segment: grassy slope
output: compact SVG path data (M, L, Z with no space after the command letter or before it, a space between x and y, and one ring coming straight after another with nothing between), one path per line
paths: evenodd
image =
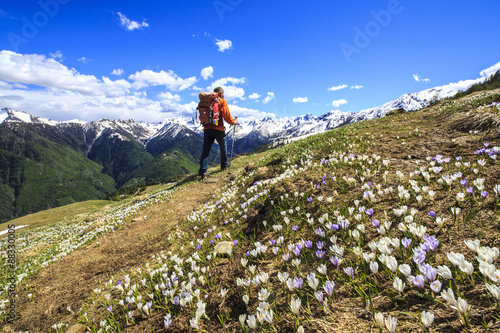
M177 332L190 331L198 306L197 289L205 306L206 315L199 318L199 329L209 331L241 331L240 315L258 315L258 306L273 310L272 324L265 320L257 325L259 332L295 332L300 324L307 331L368 331L376 328L373 315L379 312L386 318L390 315L398 319L396 331L423 331L418 316L424 309L436 315L431 329L439 332L480 331L487 325L492 331L499 328L498 302L485 286L496 284L481 269L474 253L463 241L478 239L484 253L492 253L492 264L498 268L495 252L484 247L499 248L498 198L493 189L500 182L500 169L496 160L477 152L489 142L488 148L500 146L499 130L494 122L484 123L480 119L497 117L499 108L486 106L500 99L500 90L455 101L450 101L417 112L398 114L345 127L296 142L281 148L234 160L232 181L225 181L221 174L213 174L214 181L225 185L195 211L182 211L181 203L192 198L181 191L171 197L178 203L174 207L187 217L177 219L169 234L142 240L157 249L159 255L138 267L136 263L123 273L117 270L103 282L89 287L103 290L86 297L81 312L52 314L52 319L44 319L46 329L57 322L82 323L92 331L98 331L100 319L111 331L143 332L163 330L165 314L171 313L173 321L167 331ZM464 315L451 308L440 292L433 294L428 280L423 288L418 288L398 271L391 272L389 264L384 264L384 253L395 258L397 264L409 264L413 276L422 274L413 259L414 252L425 242L423 234L439 239L437 250L427 252L425 263L435 268L446 264L451 270L453 279L437 274L443 290L451 287L456 297L465 299L469 306ZM230 256L213 256L214 246L220 239L238 242ZM462 253L474 269L472 276L466 274L467 267L456 266L449 260L451 252ZM115 286L119 284L136 299L141 296L141 310L135 301L129 308L120 304L126 297ZM302 287L289 289L280 279L285 274L303 281ZM22 302L30 302L25 294L32 291L35 300L44 296L41 286L31 290L29 283L22 293ZM372 272L362 253L368 258L370 253L379 267L377 275ZM150 205L158 217L165 215L165 202ZM290 310L291 301L299 298L302 303L297 317ZM194 195L204 184L189 183L184 186ZM429 214L430 210L447 221L441 228ZM324 288L328 280L335 283L334 293L328 297ZM393 286L396 276L405 284L403 292L397 292ZM475 194L470 195L459 181L465 178ZM27 329L29 318L25 318L14 329ZM265 304L261 304L263 288L270 292ZM406 250L400 242L404 237L412 242ZM372 219L378 220L385 230L375 228ZM321 307L318 291L328 300ZM480 179L484 182L485 199L481 194ZM352 278L345 272L350 266L355 272ZM451 207L458 207L462 210L455 217ZM374 209L370 217L361 207ZM340 262L338 269L334 266L335 254ZM400 217L398 212L404 205L407 209ZM144 309L150 300L152 294L151 310ZM326 275L317 269L326 266ZM248 262L244 268L241 260L246 258ZM303 244L301 251L297 251L297 244ZM185 299L186 305L175 305ZM162 295L162 290L173 294Z
M3 200L1 215L2 221L38 211L71 203L105 196L114 189L114 181L109 177L101 173L102 167L69 148L49 142L44 142L43 144L33 143L29 146L31 151L36 151L36 156L25 157L22 152L18 155L2 150L0 152L0 159L2 163L2 169L5 174L1 177L4 190L1 195Z

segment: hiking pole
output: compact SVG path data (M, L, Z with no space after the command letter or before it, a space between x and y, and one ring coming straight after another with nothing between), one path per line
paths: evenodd
M232 144L230 158L228 172L228 174L231 174L231 167L233 154L234 148L234 139L237 125L233 125Z

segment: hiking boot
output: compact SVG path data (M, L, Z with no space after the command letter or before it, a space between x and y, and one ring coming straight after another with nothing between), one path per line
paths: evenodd
M205 180L206 178L206 173L202 173L204 174L200 174L201 180Z

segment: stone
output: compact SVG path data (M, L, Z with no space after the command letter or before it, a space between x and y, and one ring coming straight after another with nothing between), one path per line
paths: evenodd
M221 241L215 246L214 251L215 252L222 255L228 255L228 250L232 251L233 246L234 246L232 242L230 241Z
M76 324L72 326L71 326L66 333L85 333L86 331L86 327L80 324Z

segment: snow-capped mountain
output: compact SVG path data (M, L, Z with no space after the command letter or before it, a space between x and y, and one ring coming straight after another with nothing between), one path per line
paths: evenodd
M315 116L308 114L302 116L278 119L270 117L248 122L243 122L237 127L235 135L237 153L250 152L261 145L304 135L319 133L351 123L382 117L392 110L402 109L406 111L415 111L428 106L432 101L450 97L454 95L459 91L465 90L472 85L486 80L492 73L481 73L482 77L474 80L467 80L403 95L398 98L380 106L356 112L342 112L336 109L320 116ZM169 141L179 141L182 136L202 136L202 127L196 119L181 117L166 119L162 122L154 124L132 120L113 120L103 119L91 122L85 122L77 120L60 122L31 115L25 112L5 108L0 111L0 123L25 123L63 127L81 127L84 135L92 140L96 140L104 133L109 136L113 133L120 133L122 140L133 139L138 141L147 149L161 143L162 147L168 146ZM160 148L156 147L153 151L158 152Z

